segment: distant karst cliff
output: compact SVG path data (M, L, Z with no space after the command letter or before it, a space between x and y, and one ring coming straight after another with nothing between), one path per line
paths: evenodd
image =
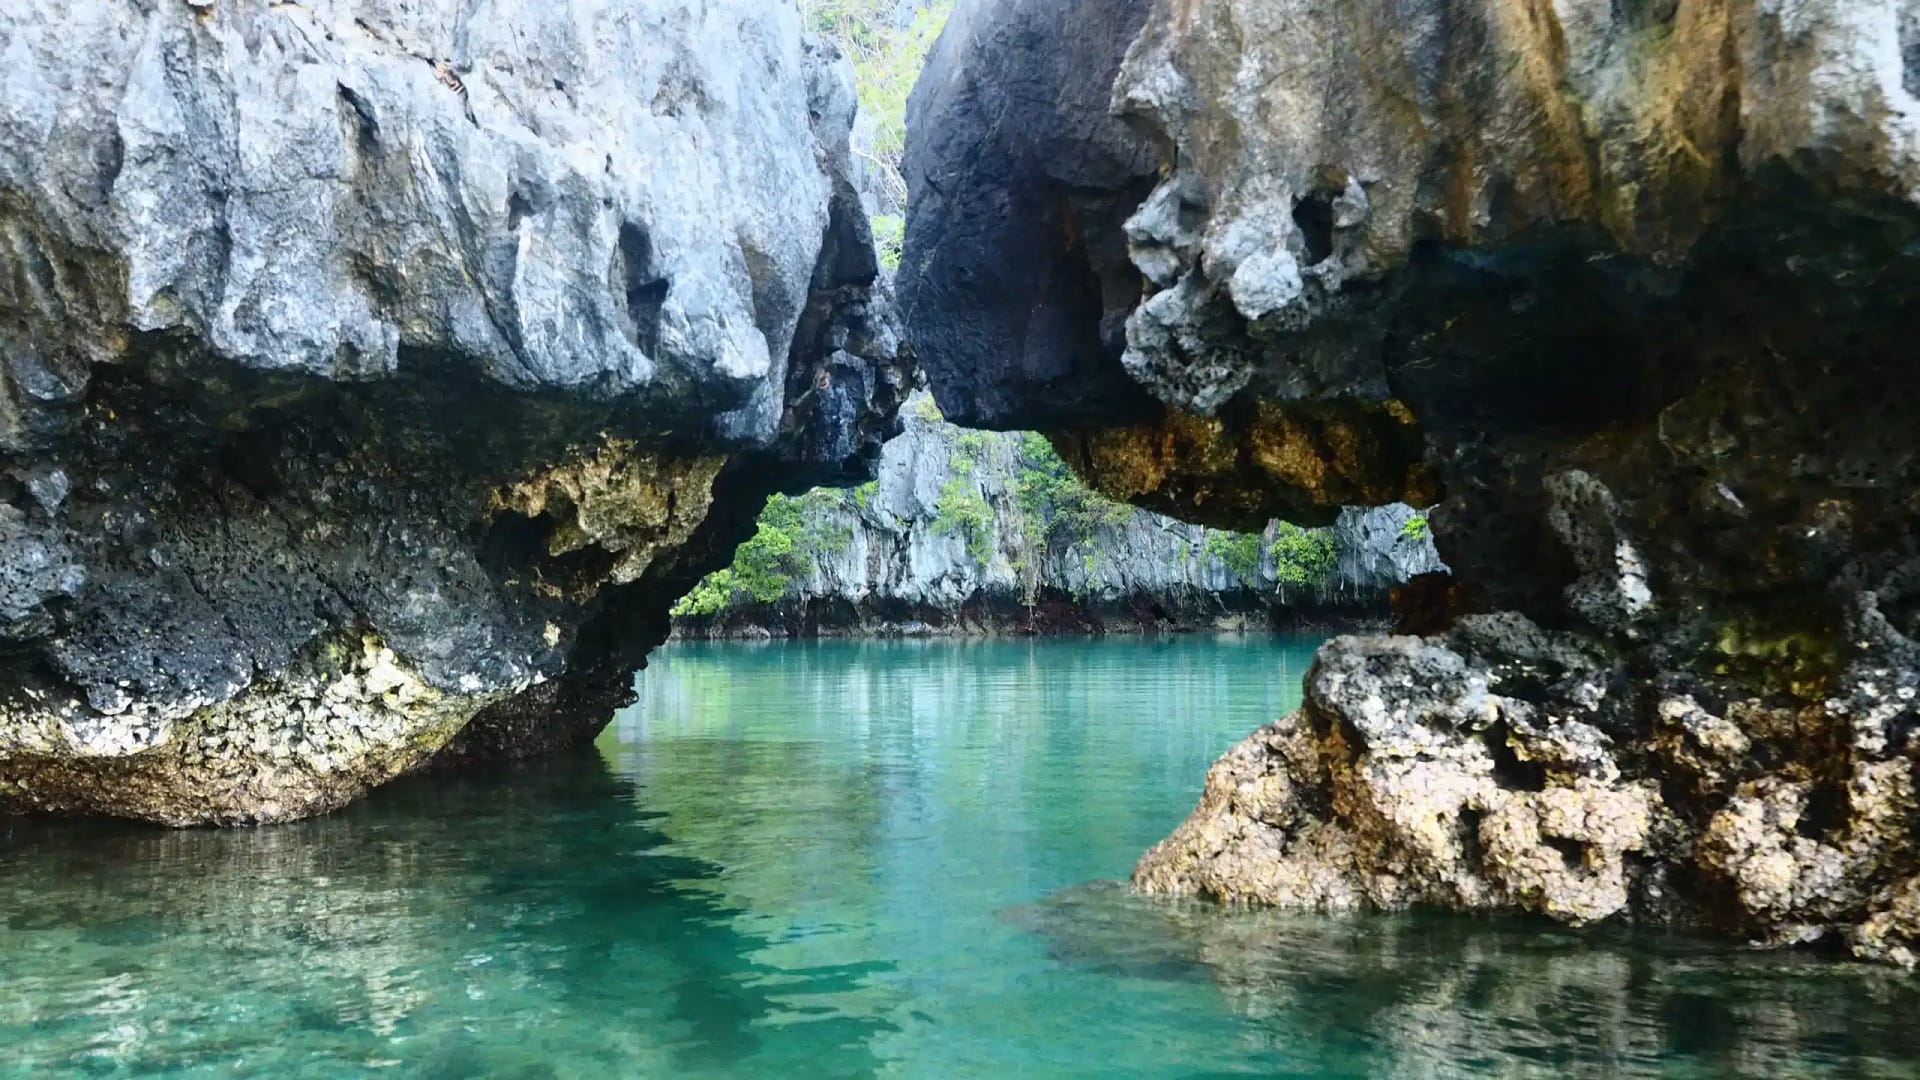
M1154 891L1313 907L1526 909L1578 924L1614 917L1704 925L1746 941L1831 944L1908 966L1920 959L1920 674L1920 377L1911 358L1920 309L1920 3L1912 0L1524 2L1520 0L962 0L914 95L905 173L912 191L899 288L904 314L942 410L963 425L1042 428L1078 472L1111 496L1219 527L1331 519L1345 504L1438 503L1432 526L1455 581L1409 600L1407 625L1429 636L1335 640L1308 679L1306 707L1222 758L1192 819L1140 863L1135 882Z
M1424 515L1404 506L1347 511L1330 527L1309 530L1276 521L1261 532L1235 533L1189 524L1111 501L1085 488L1038 434L974 432L946 423L924 392L908 400L904 432L883 449L876 481L851 490L821 490L800 498L777 498L732 566L705 581L676 609L676 632L686 636L916 635L1268 628L1299 625L1350 626L1384 620L1390 591L1421 575L1446 571L1432 547Z

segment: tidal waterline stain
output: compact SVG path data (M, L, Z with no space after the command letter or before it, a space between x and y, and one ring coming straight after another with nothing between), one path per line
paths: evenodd
M1258 639L677 646L663 651L597 752L517 768L419 778L328 819L251 832L173 832L109 825L0 820L0 1074L574 1076L1477 1075L1545 1070L1682 1076L1823 1074L1912 1076L1920 1057L1914 981L1894 972L1680 941L1447 916L1325 919L1140 901L1107 884L1190 810L1206 763L1263 721L1293 706L1314 641Z

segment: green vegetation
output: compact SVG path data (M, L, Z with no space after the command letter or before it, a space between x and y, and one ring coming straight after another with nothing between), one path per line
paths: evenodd
M948 459L948 476L936 501L933 526L936 532L963 537L970 556L977 562L986 563L994 552L994 517L992 509L974 483L975 467L985 452L986 434L978 432L966 432L961 435Z
M955 439L955 455L972 464L984 462L990 450L992 436L986 432L974 430L960 430Z
M706 577L671 610L675 617L710 617L745 602L772 603L782 598L793 578L814 561L851 543L852 531L844 525L833 525L830 511L841 499L840 492L818 489L798 498L775 494L760 517L755 535L738 549L731 565Z
M994 545L994 516L991 508L972 482L971 468L956 472L945 482L936 501L934 527L937 532L963 537L970 556L977 562L984 563L992 557Z
M1272 558L1276 582L1282 590L1288 587L1316 587L1325 583L1337 567L1337 554L1332 535L1324 530L1310 530L1283 521L1276 525L1272 544L1266 544L1263 535L1207 531L1204 549L1207 555L1219 559L1242 584L1257 589L1261 583L1260 573L1267 558Z
M915 398L912 408L916 418L926 423L935 424L944 422L944 417L937 403L932 395L928 393Z
M812 560L841 551L853 541L852 527L836 519L827 511L847 505L849 496L841 490L821 488L795 499L778 496L795 508L796 522L796 555Z
M871 136L871 148L863 152L882 195L892 207L905 207L907 193L902 167L906 138L906 115L909 96L930 51L953 8L952 0L930 5L904 27L894 25L896 0L802 0L801 7L810 29L833 39L852 63L861 112ZM897 270L904 236L904 217L888 212L874 218L874 237L883 265Z
M1402 538L1417 541L1426 539L1430 534L1430 525L1427 517L1424 513L1416 512L1403 523L1400 532Z
M909 96L930 52L953 8L952 0L931 5L904 27L894 25L895 0L803 0L803 7L811 29L833 39L853 65L860 107L873 129L872 157L885 171L883 182L899 182L906 137L906 115ZM904 183L898 183L896 203L905 202Z
M877 214L871 220L872 235L880 263L889 273L899 270L904 249L905 217L899 214Z
M1074 475L1044 436L1031 431L1019 435L1015 451L1015 500L1022 540L1022 552L1014 564L1025 603L1030 609L1037 603L1043 570L1050 553L1082 547L1082 566L1089 583L1097 578L1098 551L1094 544L1100 528L1126 522L1137 511L1091 491Z
M1332 535L1324 530L1310 530L1283 522L1278 524L1275 539L1270 549L1275 564L1276 576L1281 586L1312 587L1324 584L1337 567L1337 555Z
M1251 589L1260 585L1260 572L1263 562L1262 537L1257 534L1223 532L1208 530L1203 548L1207 554L1222 561L1240 582Z
M1080 482L1042 434L1026 431L1019 436L1016 499L1029 546L1044 549L1091 543L1102 527L1122 524L1134 514L1134 509L1096 493Z

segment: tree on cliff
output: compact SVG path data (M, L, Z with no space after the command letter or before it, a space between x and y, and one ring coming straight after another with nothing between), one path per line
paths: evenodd
M882 260L890 269L897 266L904 234L904 214L907 192L903 171L907 101L929 52L952 11L954 0L801 0L809 29L833 40L853 64L860 108L854 141L854 151L864 159L877 202L873 225Z

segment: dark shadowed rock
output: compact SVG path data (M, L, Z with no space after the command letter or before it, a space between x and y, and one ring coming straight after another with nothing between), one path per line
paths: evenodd
M1076 417L1150 417L1153 405L1116 367L1127 314L1141 298L1140 278L1128 261L1121 226L1154 184L1159 161L1150 144L1106 111L1113 78L1149 7L1147 0L1106 0L1069 4L1043 0L1008 0L1002 3L963 3L955 10L916 87L909 112L907 249L913 254L900 275L901 300L943 413L961 425L1006 429L1071 426Z

